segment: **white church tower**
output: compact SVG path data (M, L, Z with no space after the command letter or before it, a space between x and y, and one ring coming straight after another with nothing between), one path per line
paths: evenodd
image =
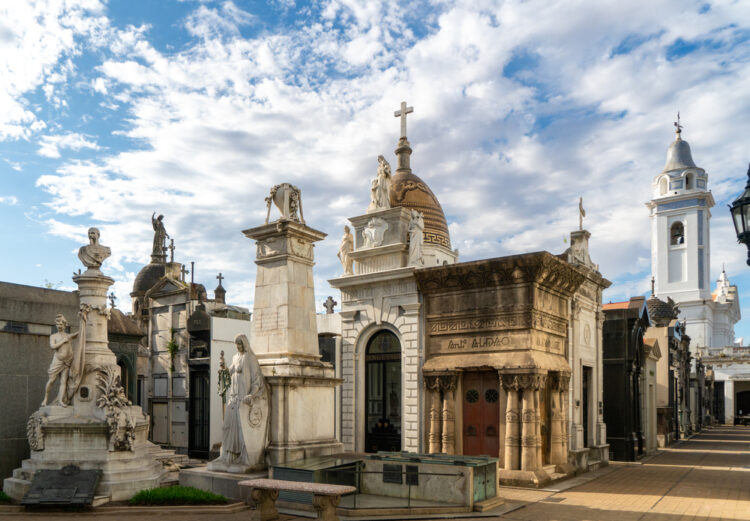
M647 205L650 210L652 239L652 269L655 280L655 296L664 300L670 297L678 304L681 318L686 320L686 332L691 338L691 352L700 346L709 346L713 344L713 304L710 281L710 236L709 225L714 199L707 187L707 173L693 162L689 144L680 138L682 129L677 119L676 128L676 138L669 146L666 163L662 172L655 177L652 184L652 199Z

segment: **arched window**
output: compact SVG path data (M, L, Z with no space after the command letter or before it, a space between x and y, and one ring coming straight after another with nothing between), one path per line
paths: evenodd
M689 174L688 173L685 177L685 189L691 189L692 187L692 176Z
M662 177L659 182L659 194L664 196L667 192L668 188L668 181L666 177Z
M679 221L672 224L670 231L670 245L679 245L684 244L684 226L682 222Z

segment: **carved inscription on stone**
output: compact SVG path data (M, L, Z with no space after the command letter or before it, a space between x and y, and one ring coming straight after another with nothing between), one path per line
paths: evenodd
M528 347L528 335L521 333L487 333L483 334L473 334L443 335L430 338L428 350L431 354L449 354L475 352L493 352L518 349L524 347Z
M445 320L431 321L429 325L429 333L435 335L450 334L456 332L463 332L500 330L518 328L525 328L529 327L529 317L526 315L514 315L510 316L500 316L477 318L472 318Z

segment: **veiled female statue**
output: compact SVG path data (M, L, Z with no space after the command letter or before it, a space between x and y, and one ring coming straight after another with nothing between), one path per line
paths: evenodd
M268 436L268 394L266 384L257 359L251 349L246 335L240 334L235 339L237 351L228 367L222 368L229 372L230 383L222 430L222 444L219 458L209 463L208 470L242 473L265 467L265 452Z

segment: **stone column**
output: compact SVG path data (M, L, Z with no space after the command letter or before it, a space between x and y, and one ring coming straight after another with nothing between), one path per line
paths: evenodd
M425 375L424 378L425 388L428 394L429 406L428 443L428 453L439 453L442 449L442 419L439 380L439 376Z
M506 470L520 470L520 439L519 392L516 387L508 386L507 388L506 426L505 451L504 456ZM507 376L505 380L507 386Z
M521 470L528 471L532 471L537 469L537 445L538 439L536 435L536 428L537 424L536 417L537 412L534 401L534 391L531 387L525 386L522 392L521 434Z
M539 387L534 390L534 402L536 414L535 429L535 434L537 441L537 449L536 453L537 463L540 468L543 464L543 445L544 441L542 437L541 426L541 417L542 415L540 395L542 391Z
M107 325L111 311L107 306L107 290L114 283L113 279L103 274L99 269L89 268L82 274L73 275L73 280L78 286L80 298L80 322L79 335L85 335L84 362L83 375L72 402L78 408L79 414L89 414L96 406L96 401L101 393L97 385L98 371L108 368L118 375L120 373L115 354L109 349Z
M567 462L567 455L565 433L565 418L562 405L565 398L560 387L560 376L556 374L551 376L550 381L550 414L551 418L550 427L551 431L550 436L551 440L550 455L550 464L560 465Z
M441 387L443 391L442 430L442 452L448 454L455 454L455 430L454 397L456 386L456 375L440 376Z

